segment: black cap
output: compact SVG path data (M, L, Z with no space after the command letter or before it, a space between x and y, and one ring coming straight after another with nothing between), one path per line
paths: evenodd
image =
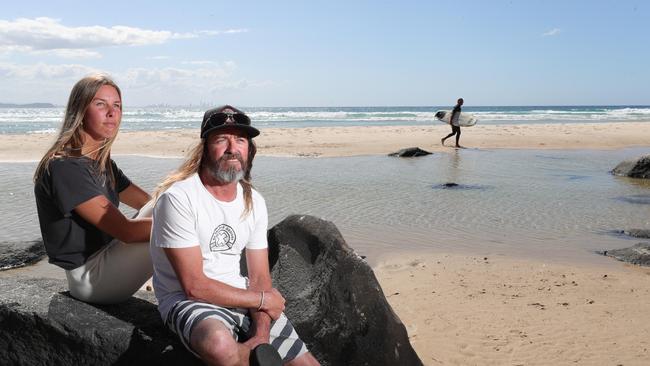
M210 133L220 129L233 128L239 129L245 131L251 139L261 134L259 130L251 126L251 120L245 113L229 105L225 105L223 106L211 109L205 112L201 127L201 138L205 138Z

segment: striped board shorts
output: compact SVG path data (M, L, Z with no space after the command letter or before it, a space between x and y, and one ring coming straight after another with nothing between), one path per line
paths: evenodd
M183 300L175 304L169 313L165 324L178 336L185 347L196 356L201 357L191 349L190 340L192 330L202 319L211 318L221 321L230 331L236 341L243 342L248 339L251 328L251 318L246 309L240 309L226 308L207 303L189 300ZM282 313L279 319L271 322L270 337L270 343L279 353L285 363L307 352L307 348L286 316Z

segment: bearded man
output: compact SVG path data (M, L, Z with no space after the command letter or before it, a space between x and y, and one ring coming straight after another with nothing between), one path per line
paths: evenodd
M308 351L291 324L283 313L285 300L278 290L272 287L268 258L267 228L268 220L267 209L263 197L252 187L250 174L256 149L253 139L261 132L252 126L249 116L234 107L226 105L205 112L200 133L201 140L178 170L162 183L155 194L156 204L154 209L151 239L151 252L154 268L153 284L162 319L188 349L208 365L246 365L250 363L262 365L318 365L318 361ZM241 276L239 264L244 248L249 277Z

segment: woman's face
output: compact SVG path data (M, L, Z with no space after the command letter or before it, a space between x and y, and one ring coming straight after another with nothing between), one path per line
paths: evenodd
M116 135L121 121L122 108L120 96L115 88L108 85L104 85L98 90L90 104L84 116L83 129L90 138L96 141L101 141L111 138Z

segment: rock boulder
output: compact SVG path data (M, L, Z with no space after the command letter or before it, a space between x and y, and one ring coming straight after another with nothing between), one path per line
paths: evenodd
M38 261L45 256L45 250L42 240L35 240L33 241L9 242L0 242L0 271L24 266Z
M628 230L623 230L622 233L628 236L639 238L643 238L650 239L650 230L646 229L626 229Z
M164 327L154 302L153 294L141 292L123 304L107 306L95 306L75 300L65 291L65 281L41 278L12 277L0 279L0 291L3 295L0 301L0 360L6 365L150 365L200 365L198 361L184 349L172 333Z
M399 151L388 154L388 156L403 157L416 157L428 155L432 154L432 153L421 149L417 147L409 147L411 148L406 148L399 150Z
M287 299L286 314L318 360L324 365L422 365L420 360L410 344L405 327L389 305L370 266L349 247L334 224L312 216L295 215L287 218L269 231L269 254L274 284Z
M629 248L618 249L605 251L604 250L603 254L617 259L621 261L633 264L645 266L650 266L650 243L639 243Z
M612 171L613 174L619 176L625 176L633 178L639 178L650 179L650 155L646 155L638 158L624 161L618 164Z

